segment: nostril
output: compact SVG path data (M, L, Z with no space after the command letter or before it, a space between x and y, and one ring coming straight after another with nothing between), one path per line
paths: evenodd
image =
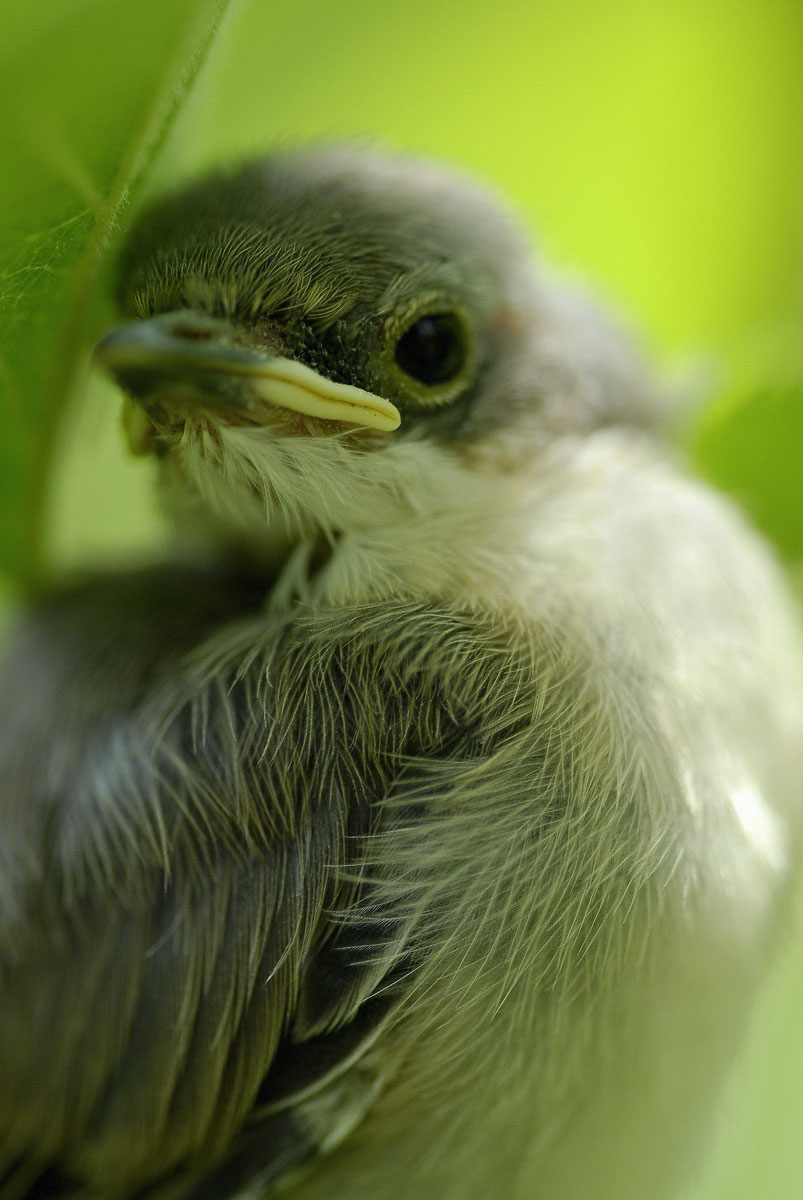
M211 341L216 339L221 340L224 334L230 332L230 328L227 323L206 315L189 311L170 314L162 318L162 326L167 333L182 340L200 342Z
M171 332L177 336L187 340L204 341L211 340L214 336L213 330L194 328L189 324L183 323L175 325L171 328Z

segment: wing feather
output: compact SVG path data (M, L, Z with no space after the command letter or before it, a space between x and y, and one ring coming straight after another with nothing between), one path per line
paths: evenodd
M293 722L310 718L302 700L285 695L279 719L261 681L233 653L215 671L180 666L221 629L220 618L252 612L259 593L250 583L166 570L88 583L44 602L13 638L0 675L3 731L0 766L13 785L3 799L4 856L0 864L0 889L13 897L8 922L0 927L0 1074L5 1081L0 1105L0 1196L99 1193L131 1196L148 1179L177 1177L193 1161L188 1181L219 1160L245 1122L298 1007L305 972L351 888L335 878L372 820L365 795L347 791L353 780L326 779L325 757L336 760L324 720L297 736ZM262 1170L272 1173L307 1150L307 1137L285 1116L262 1122L259 1139ZM328 981L347 995L334 999L329 1024L350 1018L365 993L366 976L354 969ZM21 1178L39 1181L20 1193Z
M221 1200L262 1188L343 1138L371 1106L391 1070L377 1047L427 938L410 934L419 906L414 864L398 885L371 849L395 822L413 822L445 760L471 762L507 736L514 713L488 708L488 681L499 673L488 644L479 654L473 618L402 605L344 610L263 612L267 581L168 567L93 579L43 601L19 627L0 666L0 1079L0 1200ZM445 678L461 680L461 697L447 695ZM478 712L491 732L477 734Z

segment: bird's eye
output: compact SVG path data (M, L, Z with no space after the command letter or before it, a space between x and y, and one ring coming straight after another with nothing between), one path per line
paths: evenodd
M396 344L394 356L396 364L408 375L420 383L431 385L447 383L456 378L464 367L467 355L466 337L462 324L455 314L447 312L429 314L419 317L401 336Z

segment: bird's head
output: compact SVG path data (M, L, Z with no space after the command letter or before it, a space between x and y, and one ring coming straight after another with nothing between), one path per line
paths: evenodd
M630 352L591 306L541 279L518 230L478 186L431 164L345 145L283 150L233 170L216 172L158 201L137 219L120 256L119 302L126 322L101 339L94 354L126 391L125 423L133 450L158 455L168 504L178 518L210 522L223 536L248 541L280 526L290 537L369 526L408 511L420 513L454 501L455 471L507 471L536 454L539 445L562 434L581 435L608 423L647 419L653 405Z

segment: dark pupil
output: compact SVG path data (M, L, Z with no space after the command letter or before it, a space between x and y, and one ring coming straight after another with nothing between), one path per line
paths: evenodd
M465 351L462 327L456 317L449 313L426 315L414 323L401 337L396 345L395 360L398 366L414 379L425 384L435 384L450 381L460 372L465 360Z

